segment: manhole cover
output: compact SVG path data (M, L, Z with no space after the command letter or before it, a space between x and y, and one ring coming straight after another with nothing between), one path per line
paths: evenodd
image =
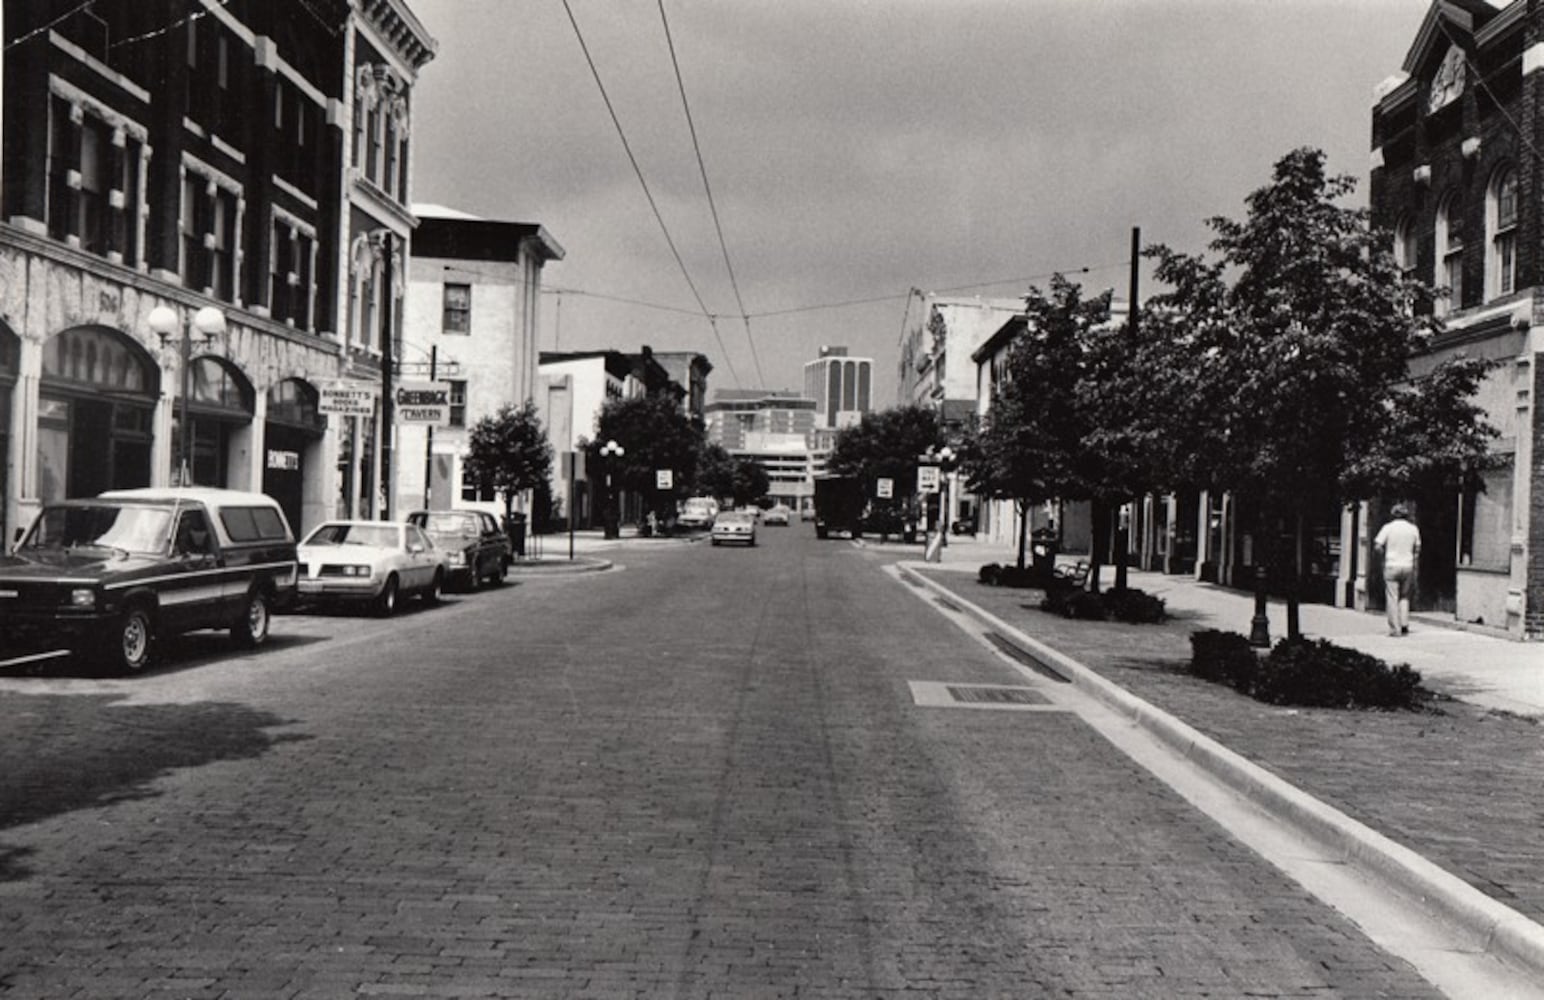
M947 689L951 697L958 703L971 704L1028 705L1039 704L1047 704L1047 699L1033 691L1025 688L986 686L964 686L950 685Z

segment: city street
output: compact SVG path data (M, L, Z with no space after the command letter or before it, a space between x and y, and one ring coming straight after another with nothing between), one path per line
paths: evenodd
M611 571L533 575L384 621L356 615L282 616L267 648L238 655L216 634L187 638L143 678L0 675L0 996L37 998L638 997L1439 997L1435 989L1137 764L1050 695L1054 680L1027 680L883 570L894 556L814 535L798 524L761 528L755 549L641 541L609 551ZM965 703L926 704L912 682L1025 688L1023 711L980 711Z

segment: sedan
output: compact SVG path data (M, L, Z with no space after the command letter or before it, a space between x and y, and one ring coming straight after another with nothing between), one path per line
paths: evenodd
M446 555L415 525L378 521L339 521L325 522L312 531L297 548L300 567L299 594L311 601L366 604L382 617L394 615L401 597L417 593L426 604L439 601L447 574Z
M762 523L766 526L778 525L783 526L788 526L790 522L791 510L788 506L781 504L776 504L766 511L762 518Z
M742 543L753 547L756 543L756 523L753 515L745 511L732 511L722 513L716 518L711 533L711 543L715 546L725 543Z
M414 511L406 517L407 523L421 528L434 544L446 553L447 579L451 584L466 590L476 590L484 580L494 584L502 583L506 578L512 559L510 539L492 515L482 511L464 510Z

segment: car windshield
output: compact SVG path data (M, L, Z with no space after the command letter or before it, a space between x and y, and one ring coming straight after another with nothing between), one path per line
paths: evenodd
M351 524L329 523L318 527L304 543L311 546L343 545L374 546L392 548L401 545L399 527L390 523L368 524Z
M168 550L172 511L165 509L102 504L90 506L60 506L44 508L21 547L34 550L91 547L111 548L126 552L159 554Z
M413 522L425 530L431 532L454 533L476 533L478 529L475 520L467 515L448 513L431 513L426 515L415 515Z

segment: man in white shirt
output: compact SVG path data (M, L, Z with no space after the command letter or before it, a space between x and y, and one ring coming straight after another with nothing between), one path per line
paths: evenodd
M1419 529L1410 522L1408 507L1402 503L1395 503L1390 511L1392 519L1382 526L1373 543L1382 557L1386 600L1386 615L1390 636L1399 636L1408 633L1410 599L1421 542Z

